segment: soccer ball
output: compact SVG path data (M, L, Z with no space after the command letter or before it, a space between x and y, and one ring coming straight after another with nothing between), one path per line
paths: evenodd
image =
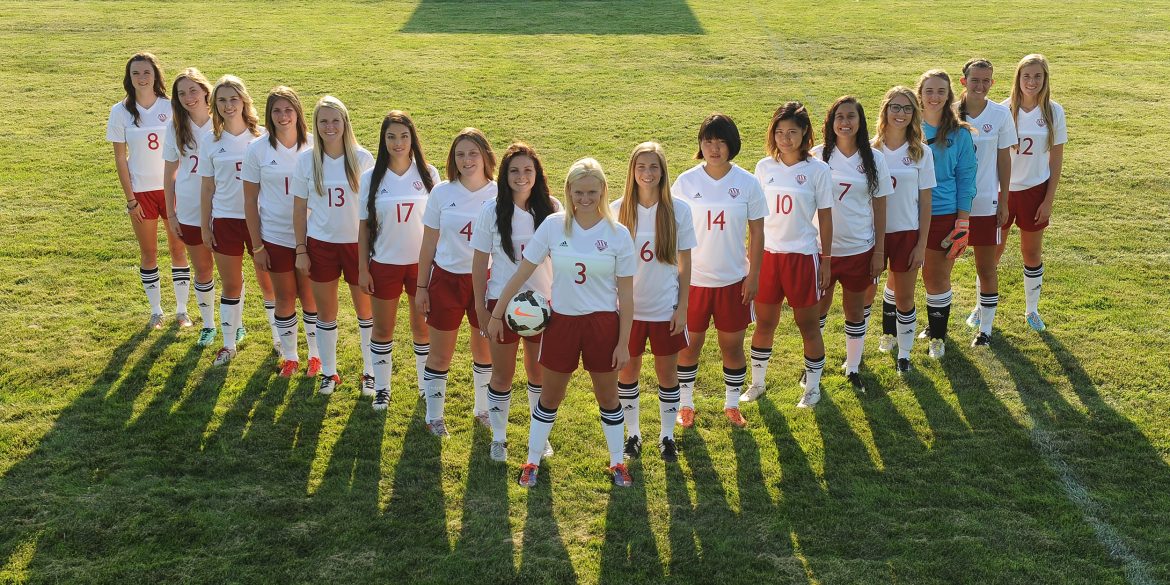
M518 293L508 304L505 315L505 323L520 336L527 337L539 334L547 327L551 314L549 302L544 296L536 292L530 290Z

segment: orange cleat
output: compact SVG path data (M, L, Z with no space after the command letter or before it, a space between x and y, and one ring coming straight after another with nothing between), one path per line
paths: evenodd
M725 415L732 425L738 428L746 428L747 422L738 408L725 408L724 411Z
M692 428L694 424L695 412L692 407L681 407L677 416L677 423L684 428Z
M299 370L299 362L295 360L284 360L281 365L279 371L279 376L282 378L289 378Z
M306 372L306 376L311 378L317 376L320 372L322 367L320 359L316 357L309 357L308 367Z
M614 485L621 487L631 487L633 483L632 478L627 468L624 464L620 463L608 468L612 475Z

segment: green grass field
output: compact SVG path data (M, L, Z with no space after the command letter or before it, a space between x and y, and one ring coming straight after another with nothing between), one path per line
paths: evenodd
M10 101L0 126L0 308L7 336L0 348L0 582L207 583L1132 583L1170 583L1170 310L1165 298L1170 280L1170 176L1160 148L1169 141L1170 7L1165 1L918 3L904 1L795 3L718 2L357 2L322 8L309 3L0 2L0 91ZM252 336L228 370L208 368L214 349L200 350L192 330L143 331L147 308L136 274L137 251L122 205L104 127L127 57L139 49L159 54L169 76L192 64L211 76L240 74L258 100L275 83L291 84L308 103L329 92L349 105L360 142L373 148L380 118L391 107L412 112L431 159L440 165L456 130L475 124L502 150L514 138L540 149L555 186L576 157L596 156L620 189L627 152L650 138L666 145L674 175L689 167L698 121L715 109L734 116L745 136L739 163L750 169L763 153L763 132L772 108L789 99L803 100L818 117L839 94L855 93L873 113L883 91L937 65L954 72L975 53L999 65L995 95L1006 97L1016 59L1039 50L1053 62L1053 91L1070 118L1064 177L1047 242L1043 335L1025 328L1018 251L1005 255L995 346L974 352L961 319L974 302L972 261L958 263L952 341L941 363L916 348L915 373L902 381L871 339L862 376L883 391L859 398L837 372L845 351L839 308L829 318L826 396L814 411L797 410L800 341L787 319L778 336L767 397L745 408L748 430L732 431L720 415L722 384L716 351L710 350L699 373L697 428L679 433L680 463L667 467L652 453L633 465L634 489L610 487L596 405L583 379L575 380L551 439L557 450L532 492L514 485L528 423L520 379L511 419L512 458L506 468L487 459L488 433L471 425L470 358L459 357L451 371L450 440L440 443L424 430L404 322L400 324L394 399L387 414L375 414L352 389L322 399L311 379L277 379L255 286L245 313ZM343 375L360 369L356 323L347 304L342 309L340 364ZM658 428L653 394L644 391L643 432Z

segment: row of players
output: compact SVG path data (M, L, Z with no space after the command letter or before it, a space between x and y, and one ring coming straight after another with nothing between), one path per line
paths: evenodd
M540 158L529 145L514 142L499 163L487 138L473 127L459 132L448 151L445 182L427 161L410 115L394 110L383 119L376 158L356 143L345 105L329 95L316 102L310 134L298 94L281 86L268 94L263 128L243 82L225 75L213 87L197 69L185 69L174 81L170 103L156 57L139 52L125 66L126 99L113 107L107 131L142 254L141 278L152 307L151 325L163 325L155 244L158 219L166 225L180 325L192 325L185 312L192 262L203 325L199 344L215 341L213 263L220 275L222 344L214 364L230 363L242 338L243 253L251 253L284 377L299 371L296 301L301 301L309 350L308 375L320 375L319 392L330 395L341 381L336 370L338 284L344 276L358 315L364 364L361 388L379 410L389 405L394 327L401 293L408 294L420 396L426 397L428 429L443 437L447 373L464 316L470 324L476 420L492 429L491 458L506 461L506 418L520 337L501 322L507 301L524 289L552 298L553 317L543 336L524 339L531 423L528 454L519 483L534 486L541 457L551 453L547 438L571 375L582 363L593 380L615 484L632 482L622 457L640 455L639 372L647 341L654 356L661 420L658 448L664 460L675 461L674 425L694 425L693 386L706 331L713 319L723 362L726 418L737 428L747 425L738 404L761 396L782 301L788 301L804 344L801 407L817 404L825 355L822 332L835 283L841 282L846 339L845 373L855 390L865 391L858 372L875 286L887 266L881 351L897 350L897 371L907 372L916 329L914 289L920 267L927 295L929 356L942 358L951 302L950 269L969 243L975 250L979 304L967 321L978 330L973 345L989 344L997 302L996 267L1011 225L1020 225L1028 323L1040 331L1041 238L1051 213L1066 137L1064 111L1049 98L1048 63L1041 55L1029 55L1018 63L1010 96L1002 105L988 100L994 68L977 58L964 65L958 104L945 71L927 70L914 90L898 86L885 93L871 138L862 104L848 95L835 101L825 115L822 144L815 147L812 118L802 103L788 102L774 112L766 134L766 155L751 174L731 161L740 153L740 132L730 117L713 113L699 127L697 164L671 183L662 146L648 141L631 155L623 195L608 205L608 178L594 159L581 159L567 172L564 206L552 195ZM750 384L746 390L745 329L754 320Z

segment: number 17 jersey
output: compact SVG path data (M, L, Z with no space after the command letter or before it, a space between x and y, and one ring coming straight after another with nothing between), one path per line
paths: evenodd
M671 189L673 195L690 205L697 245L692 254L692 286L708 288L719 288L739 282L747 276L748 266L745 241L749 221L766 218L768 211L763 192L754 175L733 163L729 172L719 180L712 178L701 163L679 175Z
M370 243L371 259L383 264L400 265L418 264L423 232L422 216L426 210L429 194L420 176L417 163L412 162L408 170L401 177L387 168L375 195L375 207L379 229L377 239ZM369 221L369 200L373 169L361 174L359 192L359 221ZM441 182L435 166L427 165L427 170L435 186Z

